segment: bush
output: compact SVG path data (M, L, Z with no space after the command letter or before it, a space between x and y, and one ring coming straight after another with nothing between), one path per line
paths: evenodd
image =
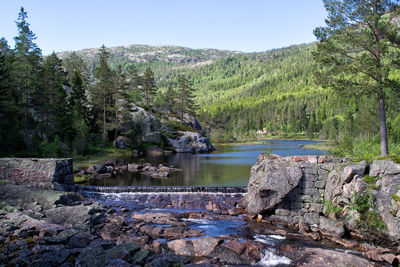
M360 216L357 220L358 226L362 229L366 231L376 230L381 233L382 233L386 230L386 226L376 210L374 203L375 197L373 193L369 187L364 194L360 194L359 192L355 191L353 193L350 200L350 209L359 212Z
M46 139L39 144L39 153L40 157L47 157L45 158L54 157L62 157L66 155L66 152L64 148L63 150L63 145L57 136L56 136L52 142L49 142L48 139Z

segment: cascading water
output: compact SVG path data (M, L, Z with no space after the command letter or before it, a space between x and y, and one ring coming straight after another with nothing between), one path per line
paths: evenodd
M103 193L164 193L183 192L192 193L228 193L247 193L247 187L243 186L79 186L80 191L96 192Z

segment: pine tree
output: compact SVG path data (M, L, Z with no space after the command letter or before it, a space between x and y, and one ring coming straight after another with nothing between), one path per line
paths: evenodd
M389 78L390 69L400 67L399 59L400 39L398 33L400 29L396 21L400 13L399 1L383 0L324 0L325 7L328 12L327 26L315 29L314 33L318 39L317 50L313 55L315 60L325 68L319 74L319 82L324 85L352 95L369 95L377 98L378 105L381 142L381 155L388 155L385 103L385 89L396 89L400 88L399 84Z
M129 96L129 101L132 102L138 102L140 99L140 89L142 88L143 84L143 80L142 78L139 74L137 69L136 69L134 65L130 64L127 68L127 72L126 76L128 84L127 93Z
M40 70L41 51L33 41L37 38L30 29L27 20L27 13L22 6L16 22L18 30L18 36L14 38L15 40L15 59L13 68L16 85L21 96L21 102L23 110L23 121L25 136L25 141L28 147L30 151L31 144L29 136L30 122L29 124L30 116L29 109L31 105L31 94L37 89L38 79L38 70Z
M108 64L109 53L104 45L99 49L98 55L99 59L99 63L95 70L95 77L97 78L97 82L94 88L93 97L93 104L95 105L95 109L99 112L99 116L101 119L101 126L103 138L103 142L106 142L108 137L107 134L108 130L110 130L110 122L113 121L114 115L113 108L115 102L113 98L114 90L114 72L110 68Z
M12 78L12 74L13 54L7 42L4 38L0 39L0 151L10 153L18 149L23 142L23 139L18 141L19 133L19 128L18 115L19 111L18 102L18 95L13 85Z
M194 101L194 93L193 95L194 90L193 89L186 78L183 76L179 76L178 81L178 89L177 94L179 115L180 115L180 122L182 125L183 121L183 117L184 113L188 113L194 115L197 108L197 106Z
M69 84L72 86L73 81L75 74L76 71L79 71L80 76L84 86L88 85L89 77L89 72L86 65L81 57L74 52L69 56L70 57L64 59L63 62L63 66L67 74L67 79Z
M144 73L143 82L141 89L142 89L146 103L146 106L150 111L154 97L156 94L157 86L156 88L156 83L154 78L154 74L150 67L147 67Z
M46 58L43 64L43 75L42 90L36 94L35 101L38 108L41 112L42 116L42 122L45 122L45 130L47 139L51 134L51 125L55 126L57 122L54 117L59 117L59 111L65 107L59 107L60 99L57 97L62 97L67 98L60 91L64 91L63 85L66 78L65 73L62 67L62 60L58 58L54 51L50 56L46 57ZM66 102L66 99L62 100Z

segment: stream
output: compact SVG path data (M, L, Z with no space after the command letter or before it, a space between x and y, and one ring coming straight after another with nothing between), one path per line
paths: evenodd
M217 151L206 154L176 154L171 156L143 157L138 159L124 158L115 160L124 164L135 162L149 162L154 165L161 164L168 166L173 166L182 170L165 179L147 177L138 173L124 172L115 176L95 180L89 185L96 186L96 190L86 190L81 192L89 198L115 208L118 214L123 214L129 219L134 214L155 213L153 214L166 213L173 214L177 221L186 225L193 229L203 231L201 236L181 238L187 240L191 240L208 236L222 238L235 238L240 242L247 240L255 241L264 246L261 259L257 262L257 266L283 266L296 265L302 262L302 256L300 252L310 248L320 248L328 251L340 251L347 254L358 255L362 256L361 252L354 250L347 250L325 240L318 242L287 229L283 226L278 226L265 223L256 223L246 220L242 214L226 214L237 204L245 193L230 193L203 191L205 192L132 192L121 190L124 186L184 186L232 186L241 187L247 185L251 167L256 161L259 154L263 152L272 153L284 156L297 155L315 155L328 154L324 151L302 149L302 145L318 143L317 141L293 140L269 140L262 144L250 145L231 145L217 146ZM174 226L167 223L152 223L150 227L160 227L163 231ZM166 244L169 240L161 237L154 240ZM216 203L225 209L214 208L208 203ZM119 186L114 191L112 186ZM106 186L103 191L100 186ZM127 223L133 223L128 219Z

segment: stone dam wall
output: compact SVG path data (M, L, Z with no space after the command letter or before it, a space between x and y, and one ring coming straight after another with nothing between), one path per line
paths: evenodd
M282 221L295 225L301 222L318 225L321 231L337 236L342 236L346 233L357 232L361 224L364 227L369 223L367 217L355 208L358 200L370 196L373 205L372 209L377 212L378 217L385 225L384 231L391 240L400 240L400 165L390 160L376 160L370 163L364 161L356 163L350 162L345 159L335 158L331 156L300 156L282 157L275 155L268 155L260 154L257 163L252 167L248 187L248 191L240 204L249 216L263 215L271 220Z
M70 189L74 185L73 166L73 160L68 158L64 159L50 159L28 158L0 158L0 180L6 183L11 184L24 185L37 188L58 190L61 191Z

